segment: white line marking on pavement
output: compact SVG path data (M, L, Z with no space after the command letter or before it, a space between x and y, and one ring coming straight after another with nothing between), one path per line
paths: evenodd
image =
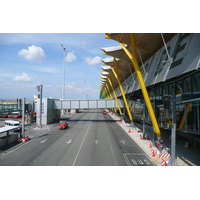
M125 141L122 140L121 143L123 143L125 146Z
M40 143L42 143L46 142L47 139L42 140L44 141L40 141Z
M96 144L100 141L98 140L93 141L96 143L94 144Z
M90 127L92 123L92 120L89 125L85 135L82 142L80 147L78 151L74 161L72 165L73 167L75 164L79 154L84 142L87 135L89 131ZM94 120L94 115L93 118Z
M69 144L73 141L71 139L67 142L65 143Z

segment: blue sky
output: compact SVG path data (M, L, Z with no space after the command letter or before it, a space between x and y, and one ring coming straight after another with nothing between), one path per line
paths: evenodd
M64 52L61 46L62 43L66 48L66 84L65 95L66 99L84 99L84 90L88 99L95 99L99 98L100 77L102 64L101 59L107 58L102 52L101 47L109 47L120 45L116 42L105 38L103 33L25 33L0 33L0 98L15 99L19 97L26 97L27 100L33 100L33 95L37 95L36 85L40 84L43 85L43 97L61 98L62 92L62 76Z

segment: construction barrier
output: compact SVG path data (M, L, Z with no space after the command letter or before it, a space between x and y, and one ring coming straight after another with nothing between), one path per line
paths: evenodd
M155 157L155 154L153 149L151 149L150 154L151 157Z
M145 137L146 140L149 140L150 139L148 134L146 134Z
M25 138L20 138L16 141L21 142L26 142L31 139L29 138L31 137L27 136L23 137Z
M148 144L148 148L152 148L152 143L150 141Z
M162 158L161 166L168 166L166 161L163 159Z
M165 154L159 154L159 158L170 158L172 156L168 153L163 153Z
M184 144L185 148L190 148L190 146L189 142L185 142L185 146Z
M129 128L127 132L130 133L138 133L138 131L136 130L132 130Z

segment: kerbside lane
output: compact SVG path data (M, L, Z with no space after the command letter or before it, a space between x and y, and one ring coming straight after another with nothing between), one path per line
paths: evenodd
M56 166L56 165L71 166L128 166L126 165L135 166L149 166L154 165L148 157L139 147L109 115L103 115L101 110L96 109L94 110L87 110L77 115L76 117L69 120L70 129L60 131L56 128L39 138L32 140L16 150L0 158L0 165L26 165L47 166L51 165Z

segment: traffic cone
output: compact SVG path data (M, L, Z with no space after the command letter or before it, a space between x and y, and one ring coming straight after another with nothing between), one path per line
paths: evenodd
M139 139L142 140L143 139L141 133Z
M189 148L190 147L189 142L185 142L185 148Z
M150 141L148 144L149 149L150 148L152 148L152 143Z
M149 135L146 134L145 137L146 140L149 140L149 138L150 140Z
M164 166L168 166L166 161L163 159L162 160L161 165Z
M151 157L155 157L155 154L153 149L151 149L150 154Z
M131 133L130 127L128 130L128 133Z

